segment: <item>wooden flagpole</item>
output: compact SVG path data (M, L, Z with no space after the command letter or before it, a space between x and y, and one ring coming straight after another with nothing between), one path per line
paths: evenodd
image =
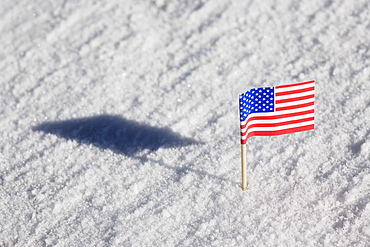
M241 144L241 159L242 175L242 190L248 189L247 188L247 182L246 165L246 144Z
M242 190L248 189L247 188L247 183L246 166L246 143L244 144L241 143L241 159L242 177ZM242 109L241 100L244 94L240 94L239 97L239 108Z

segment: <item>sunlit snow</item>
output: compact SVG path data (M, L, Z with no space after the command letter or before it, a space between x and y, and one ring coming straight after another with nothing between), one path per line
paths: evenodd
M367 246L370 241L370 9L369 1L321 1L317 0L243 1L214 0L90 1L47 1L4 1L0 2L0 151L0 246ZM316 79L315 130L273 137L253 137L248 141L247 156L248 190L242 192L241 185L238 95L252 88L287 84Z

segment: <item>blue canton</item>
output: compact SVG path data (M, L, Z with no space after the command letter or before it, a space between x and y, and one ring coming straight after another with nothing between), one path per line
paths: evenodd
M255 88L248 91L240 96L240 119L241 121L245 121L250 113L255 113L270 112L274 112L274 87L264 87L262 88Z

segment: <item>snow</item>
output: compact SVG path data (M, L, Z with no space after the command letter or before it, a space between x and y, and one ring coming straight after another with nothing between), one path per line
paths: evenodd
M0 134L0 246L366 246L370 240L370 130L368 122L370 114L370 48L368 40L370 33L370 7L368 1L320 1L316 0L260 1L168 1L164 0L150 1L30 1L1 1L0 16L0 123L2 127ZM238 94L254 87L272 86L316 79L316 130L274 137L252 137L248 142L247 153L249 190L241 191L238 107Z

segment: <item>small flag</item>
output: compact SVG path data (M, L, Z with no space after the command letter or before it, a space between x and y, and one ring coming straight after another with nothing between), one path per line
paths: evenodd
M240 107L241 144L246 144L249 137L256 136L270 136L286 134L314 129L314 107L315 85L315 80L287 85L283 85L271 87L254 88L241 95L239 99Z

